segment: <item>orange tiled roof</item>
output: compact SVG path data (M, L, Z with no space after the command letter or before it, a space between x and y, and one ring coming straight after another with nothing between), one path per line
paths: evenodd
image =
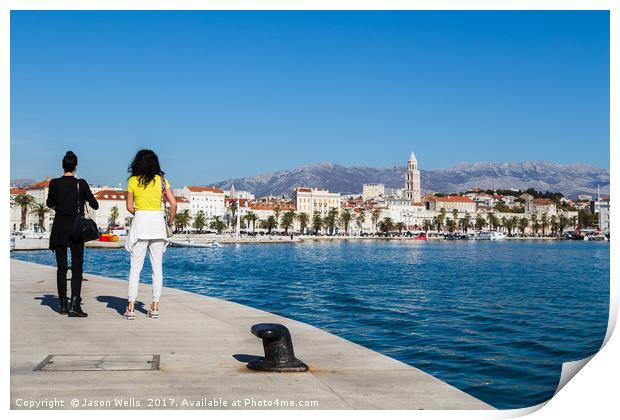
M29 189L37 189L50 187L49 186L51 180L51 177L47 177L46 179L47 180L41 181L30 186Z
M431 196L426 198L429 200L433 200L437 202L452 202L459 203L457 202L464 203L476 203L468 197L462 196L453 196L441 197Z
M223 195L224 191L220 188L214 187L192 186L188 186L187 188L192 192L205 192L222 193Z
M546 205L550 205L555 203L551 200L546 198L536 198L532 200L533 203L537 204Z
M27 193L27 190L24 188L10 188L10 194L13 195L22 195Z
M186 197L182 196L175 196L176 201L179 202L184 203L188 203L189 201Z
M127 197L127 192L125 191L109 190L102 190L97 192L94 196L97 200L110 200L125 201Z

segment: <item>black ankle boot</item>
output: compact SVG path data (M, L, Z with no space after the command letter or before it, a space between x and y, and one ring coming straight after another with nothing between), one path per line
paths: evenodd
M86 317L89 315L88 314L82 311L81 304L82 299L78 297L76 297L71 299L71 301L69 305L69 310L68 315L71 317Z
M59 314L64 315L66 315L68 312L68 299L65 297L59 299Z

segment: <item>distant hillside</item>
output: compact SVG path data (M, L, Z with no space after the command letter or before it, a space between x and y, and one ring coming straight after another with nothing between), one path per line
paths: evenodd
M423 192L459 192L476 186L484 189L497 188L509 188L526 189L532 187L538 190L560 191L567 196L582 194L596 194L598 183L603 194L609 194L609 170L583 164L559 164L541 161L530 161L519 163L486 163L460 164L448 169L421 170L421 182ZM329 162L307 165L294 169L281 171L243 178L229 179L213 184L227 190L234 183L236 189L250 191L258 196L273 195L290 195L294 187L305 186L319 187L342 193L360 193L363 183L379 182L393 188L402 188L405 166L397 166L386 168L376 168L360 166L347 167Z

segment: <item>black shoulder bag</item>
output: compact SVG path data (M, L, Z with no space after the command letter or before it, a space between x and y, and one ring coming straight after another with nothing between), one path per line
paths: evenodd
M73 238L86 242L98 239L99 237L99 233L98 228L95 222L91 219L86 217L83 211L80 213L80 191L79 187L80 181L78 178L77 187L77 215L74 221L73 228L71 234Z

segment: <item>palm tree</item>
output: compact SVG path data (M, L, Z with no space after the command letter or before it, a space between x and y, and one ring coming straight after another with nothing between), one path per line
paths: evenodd
M552 215L550 218L550 223L551 231L554 236L556 236L559 229L559 225L558 220L556 215Z
M360 228L360 232L363 231L363 226L366 220L366 214L364 210L362 208L360 212L357 216L357 223L358 223Z
M537 233L537 228L536 230L535 225L538 225L538 218L536 214L532 214L530 217L532 228L535 229L535 233Z
M458 226L458 211L457 209L453 209L452 212L453 218L455 222L456 226Z
M502 216L500 220L501 224L502 227L507 228L507 220L505 216Z
M281 213L281 209L277 204L274 209L274 210L276 225L279 224L279 218Z
M477 215L475 221L475 229L479 231L483 229L487 224L487 222L482 215Z
M250 222L252 225L252 232L254 235L255 231L255 226L256 222L258 219L257 215L254 212L248 211L244 217L244 218L249 227Z
M261 221L261 228L266 229L267 229L269 235L270 233L271 235L272 230L277 227L277 220L275 216L273 215L269 215L265 220Z
M196 228L201 234L206 224L207 224L205 214L203 210L201 210L197 212L197 213L194 220L194 228Z
M461 228L466 234L470 226L471 220L471 216L469 213L465 213L464 217L461 220Z
M514 216L510 218L508 224L508 231L509 235L512 235L512 231L517 228L518 224L518 218L515 216Z
M497 228L500 224L500 222L497 217L493 214L489 214L488 219L488 223L491 227L492 229L496 230Z
M296 216L300 223L300 229L302 234L304 234L308 225L309 219L309 218L308 214L304 212L301 212Z
M36 202L33 196L26 194L18 194L14 199L14 205L21 206L21 213L20 230L25 230L26 226L26 218L29 208L33 206Z
M51 212L51 209L40 203L37 203L32 205L32 213L38 216L38 223L40 227L44 230L45 230L44 226L44 222L45 216L47 213Z
M578 216L572 216L570 219L571 225L573 228L577 227L578 221Z
M348 236L349 225L352 219L352 215L349 209L345 209L342 213L340 217L340 221L343 223L344 227L345 234L347 234Z
M230 205L231 217L228 223L229 228L230 226L236 219L235 219L237 211L237 201L232 201Z
M328 213L328 214L325 218L325 223L326 227L331 235L335 234L334 233L338 218L338 210L335 208L331 208Z
M186 209L176 215L174 222L175 225L177 230L185 231L186 226L190 226L192 217L189 210L187 209Z
M212 229L216 230L218 234L221 234L224 229L226 228L226 224L221 220L220 216L214 216L212 221L211 221L209 226L211 230Z
M454 232L455 228L456 230L457 223L454 219L450 218L447 218L446 221L446 227L450 233Z
M376 232L377 228L377 223L379 219L381 212L381 210L379 209L375 209L372 211L371 218L371 223L372 221L374 231Z
M432 221L428 219L424 219L423 224L423 230L426 232L432 228L433 223Z
M520 230L522 235L526 234L525 233L525 231L529 225L529 220L525 217L521 217L518 222L518 226Z
M320 233L320 231L323 226L323 219L320 213L321 212L315 211L312 218L312 224L315 235L316 234Z
M407 226L406 226L404 222L399 222L397 223L396 223L395 227L399 232L400 235L402 235L402 231L406 229Z
M562 235L564 230L568 224L569 222L568 218L564 215L560 215L558 223L558 226L560 235Z
M447 213L445 208L441 208L440 211L440 213L436 218L437 231L441 230L442 232L443 230L444 224L446 220L446 213Z
M388 217L383 218L378 224L379 229L383 232L386 233L392 231L394 228L394 224L392 218Z
M285 212L282 218L280 225L284 230L286 235L287 233L288 235L288 230L292 227L293 227L296 216L294 211L290 209L290 211Z
M116 220L118 219L119 215L119 210L117 206L113 206L110 211L110 216L111 226L116 226Z
M544 237L546 229L549 225L548 217L547 213L543 213L542 217L541 218L541 223L542 233Z

